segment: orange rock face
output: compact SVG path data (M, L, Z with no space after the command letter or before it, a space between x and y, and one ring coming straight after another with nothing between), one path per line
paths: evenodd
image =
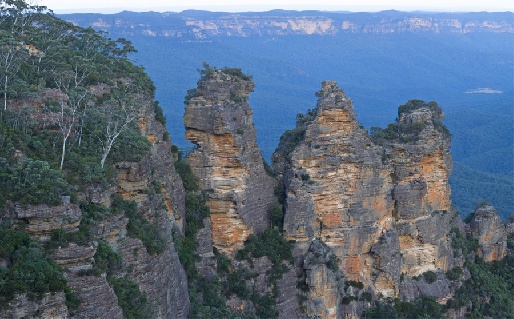
M372 247L385 232L392 227L393 202L390 194L393 187L390 168L384 166L381 159L383 151L381 147L373 144L366 131L358 125L351 101L344 94L333 81L326 81L318 95L320 97L316 111L305 130L304 140L289 154L290 162L283 165L288 167L285 173L286 179L287 207L284 226L285 234L289 239L295 240L304 252L311 240L320 239L332 250L339 260L339 267L348 279L362 282L368 285L373 284L372 271L374 260L371 253Z
M286 212L284 220L284 233L287 238L297 242L297 255L306 254L317 240L324 243L337 258L338 267L347 279L360 282L379 296L394 298L400 295L400 275L417 276L429 270L447 269L453 265L453 256L449 240L450 222L452 216L448 179L451 172L451 158L448 150L449 140L439 122L442 113L436 104L415 101L401 108L402 112L394 132L372 137L357 122L352 103L334 81L324 81L319 96L317 108L297 118L297 127L284 135L274 157L274 168L283 178L286 197ZM307 305L323 314L320 318L332 318L334 313L341 313L341 309L328 311L332 302L325 296L332 290L321 284L330 275L318 267L303 270L312 276ZM283 145L289 141L298 141L296 145ZM324 306L318 309L316 303Z
M273 193L274 181L265 172L260 152L257 146L250 107L247 101L250 93L253 89L253 84L248 78L227 73L222 70L214 71L199 81L198 94L189 101L184 118L186 129L186 138L198 146L188 155L187 160L199 181L200 187L206 191L208 196L207 202L211 212L210 222L213 245L221 251L229 255L241 248L250 234L264 230L269 224L267 212L271 205L275 201Z

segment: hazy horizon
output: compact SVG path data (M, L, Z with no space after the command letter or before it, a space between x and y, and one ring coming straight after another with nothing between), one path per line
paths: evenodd
M240 4L231 0L215 1L216 4L204 3L200 0L182 1L174 1L173 5L168 5L167 1L155 0L148 0L145 5L131 0L116 0L107 2L98 0L92 0L87 2L71 1L64 2L56 0L43 0L39 3L46 6L57 14L70 13L117 13L123 11L146 12L150 11L161 12L180 12L186 10L202 10L218 12L259 12L279 9L301 11L309 10L324 11L376 12L385 10L437 12L514 12L514 2L507 4L502 0L490 1L485 5L482 1L475 0L446 2L437 0L410 2L391 0L386 2L370 0L357 2L353 1L323 1L325 2L299 1L293 2L285 0L280 1L262 1L258 4Z

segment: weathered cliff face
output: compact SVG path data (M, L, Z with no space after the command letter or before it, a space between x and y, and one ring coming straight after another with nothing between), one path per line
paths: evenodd
M25 294L21 295L16 295L15 299L10 302L8 308L0 310L0 318L18 319L31 318L65 319L69 317L69 313L65 303L65 295L62 291L58 293L46 293L41 300L34 300Z
M283 171L286 199L286 213L284 221L284 234L289 239L295 240L305 253L312 240L319 238L331 248L339 259L339 266L349 279L372 284L372 277L380 277L379 289L383 294L394 296L396 291L393 277L384 274L389 272L386 265L371 267L382 257L377 257L378 250L372 251L373 244L392 227L393 202L390 195L392 189L391 170L382 164L382 148L372 143L365 130L358 125L351 101L347 98L342 90L332 81L325 81L319 95L318 105L312 120L307 126L303 139L289 155L274 154L276 171Z
M136 282L142 291L146 293L148 298L147 306L153 317L158 318L187 318L189 311L189 301L187 291L187 279L174 247L173 240L171 235L174 227L181 229L185 214L184 191L181 179L175 171L173 163L176 159L171 152L171 144L165 134L165 127L155 120L154 105L150 102L142 106L140 115L137 121L142 134L151 142L152 146L148 155L141 161L137 163L129 163L125 162L117 164L118 180L116 192L126 199L136 201L138 208L138 213L155 225L157 225L166 247L162 253L150 254L139 239L123 236L125 227L120 228L119 218L102 227L110 231L104 233L105 238L116 250L122 254L123 268L130 271L127 276Z
M174 228L180 231L185 212L184 193L182 182L173 165L176 159L171 151L171 143L166 136L164 126L155 120L154 106L150 100L140 106L140 112L137 121L140 131L151 143L150 152L139 162L122 162L115 165L117 176L109 187L96 186L87 188L76 196L82 201L110 207L113 194L121 195L124 199L137 202L137 214L152 224L158 225L157 229L164 241L165 247L161 253L149 253L141 240L128 236L127 225L129 220L123 211L111 213L106 217L89 225L88 239L60 243L56 248L50 238L57 231L67 234L76 233L85 216L79 205L70 202L70 198L65 196L61 205L51 207L46 205L31 206L8 203L2 218L2 222L21 230L49 245L50 257L62 267L70 289L80 300L79 308L71 312L66 308L64 293L49 294L40 300L32 300L23 295L18 295L0 315L3 318L24 318L29 317L54 318L123 318L123 312L118 303L118 299L105 274L95 273L95 257L99 241L104 241L115 251L121 254L122 263L115 276L124 276L136 283L138 287L147 297L147 311L154 318L187 318L189 313L189 304L186 275L178 259L171 234Z
M489 205L478 207L473 214L473 217L470 223L470 231L472 236L478 239L479 250L478 251L478 256L489 262L503 259L507 253L507 236L506 225L504 225L495 209Z
M267 211L274 200L273 189L274 181L265 172L261 154L256 142L256 137L252 119L252 112L247 100L254 86L252 81L243 74L231 73L228 69L216 70L210 69L199 82L197 95L192 97L186 107L184 121L186 128L186 138L198 146L186 157L195 175L199 178L200 187L207 192L213 245L221 251L230 255L241 247L250 234L261 231L270 225Z
M78 205L69 203L69 197L65 197L62 204L57 206L39 205L28 205L10 204L6 209L6 214L12 218L19 220L23 229L31 235L43 241L49 240L52 231L62 230L68 232L72 232L77 230L82 216L82 213Z
M411 276L416 276L426 271L440 269L446 270L452 263L448 234L450 230L450 222L454 215L451 211L450 192L448 181L451 172L452 164L449 150L450 142L449 135L444 132L442 127L436 127L442 115L439 109L429 110L429 104L423 106L419 105L413 110L408 110L399 114L398 128L403 131L399 137L387 142L385 155L393 169L393 177L394 188L392 196L395 202L394 215L399 238L402 257L402 273ZM412 102L413 104L423 102Z
M317 316L324 318L340 318L341 314L341 309L340 305L341 299L342 276L341 272L337 270L337 260L335 256L328 247L319 241L315 240L311 244L304 260L305 278L305 285L304 290L306 301L303 305L305 312L309 318Z
M363 292L369 293L366 298L403 296L414 290L420 295L427 291L443 302L450 294L447 282L440 282L446 289L437 289L432 285L420 287L401 283L400 276L410 278L431 270L446 270L455 264L449 238L452 219L456 216L451 207L448 179L451 172L451 160L449 150L449 136L440 121L442 114L437 104L412 101L400 107L399 122L370 137L358 123L351 102L334 81L324 81L320 93L317 108L297 118L297 127L284 135L273 157L274 168L283 179L285 199L284 236L296 241L297 261L309 255L308 250L316 240L323 241L337 258L336 264L348 280L362 283L364 290L352 292L323 284L329 282L334 285L333 275L304 261L298 263L304 273L308 290L305 306L313 312L323 313L323 318L336 318L340 316L359 316L365 306L362 301L356 301ZM348 306L334 302L334 298L343 298ZM340 297L335 297L335 291L339 291Z

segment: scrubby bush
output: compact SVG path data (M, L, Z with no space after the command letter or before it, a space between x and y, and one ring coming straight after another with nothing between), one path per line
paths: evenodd
M15 294L27 293L31 296L41 298L44 293L63 291L67 288L67 283L59 266L52 260L47 257L43 248L39 243L31 239L26 233L2 228L0 231L0 259L6 259L9 263L9 267L0 267L0 308L5 307L9 301L13 299Z
M151 223L144 217L139 214L136 202L124 200L121 196L114 194L111 209L115 212L124 212L129 219L127 226L127 232L129 236L137 238L141 240L146 249L149 254L159 254L163 252L166 247L166 243L160 232L156 223Z
M122 310L125 318L130 319L138 319L151 318L146 306L147 302L146 294L140 291L139 286L134 282L126 277L121 277L119 278L110 278L109 282L112 287L113 288L118 300L118 304Z

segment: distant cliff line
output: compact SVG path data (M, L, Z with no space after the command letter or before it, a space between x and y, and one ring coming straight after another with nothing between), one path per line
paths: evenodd
M348 33L363 34L430 33L447 33L462 34L482 32L501 33L514 33L514 13L509 12L501 13L437 13L386 11L375 13L332 12L312 11L294 11L276 10L265 12L230 13L188 10L177 13L171 12L159 13L155 12L137 13L126 11L115 14L72 14L60 15L63 19L82 26L88 25L96 28L129 36L138 35L169 38L206 40L217 37L280 36L293 35L335 35Z

